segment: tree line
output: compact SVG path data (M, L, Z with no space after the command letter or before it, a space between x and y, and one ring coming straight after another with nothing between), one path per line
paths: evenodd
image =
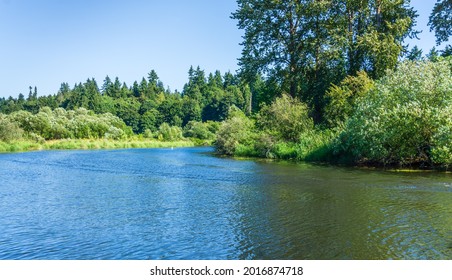
M216 150L221 154L320 161L393 165L448 166L452 164L451 73L450 44L440 53L433 48L425 57L416 46L410 50L403 43L404 39L417 36L415 25L417 13L409 4L409 0L285 0L238 0L238 10L231 15L244 31L242 55L239 60L240 69L237 74L216 72L207 74L198 67L188 69L188 81L181 92L166 89L153 69L147 76L129 86L107 76L100 88L94 78L73 86L63 83L56 95L38 96L37 89L31 87L27 98L22 94L17 98L0 99L0 110L3 120L11 120L13 115L25 115L25 111L34 116L60 114L59 107L71 115L85 107L91 115L106 119L117 116L126 126L112 126L123 131L118 137L137 134L160 139L179 139L184 136L200 139L215 139ZM430 16L430 26L437 36L437 44L447 42L451 32L451 21L449 16L452 4L449 0L438 0ZM105 137L107 132L103 132L82 137ZM41 134L44 139L56 138L55 134ZM28 131L19 125L20 129L29 134L37 131ZM80 137L71 132L68 137Z
M252 84L264 77L271 101L260 106L256 114L249 117L234 108L218 131L216 146L221 153L232 155L269 157L341 163L431 167L436 166L449 167L452 163L452 103L451 48L449 44L441 53L432 48L425 59L417 47L410 49L402 44L405 38L414 38L419 32L414 29L417 13L410 5L410 0L366 0L362 1L344 0L294 0L282 1L252 0L238 0L238 10L231 16L238 21L238 27L244 30L243 51L239 61L241 77ZM450 14L452 2L448 0L438 0L431 14L429 24L437 37L437 44L449 41L452 25Z
M183 128L194 122L216 122L224 120L229 107L233 105L245 111L251 111L251 94L249 86L242 83L237 76L229 72L223 75L218 71L207 75L199 68L190 67L188 74L188 80L181 93L177 91L173 92L165 88L154 69L149 73L147 79L142 78L140 82L135 81L130 87L116 78L112 80L107 76L100 87L94 78L88 80L84 83L75 84L72 88L66 83L62 83L59 91L55 95L38 96L37 89L31 87L27 99L23 94L19 94L18 98L0 98L0 113L11 114L24 111L34 115L40 114L43 108L53 110L60 108L69 111L76 111L83 108L99 115L108 113L121 119L136 134L142 134L157 131L162 124Z

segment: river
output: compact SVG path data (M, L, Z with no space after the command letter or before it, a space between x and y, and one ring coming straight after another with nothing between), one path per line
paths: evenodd
M137 259L408 259L452 259L452 175L441 173L401 173L379 170L322 166L299 163L252 160L238 160L212 156L212 148L179 148L175 149L142 149L75 151L44 151L21 153L0 154L0 259Z

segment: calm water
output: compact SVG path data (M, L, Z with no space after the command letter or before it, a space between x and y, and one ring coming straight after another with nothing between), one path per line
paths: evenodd
M452 175L430 173L410 174L286 163L228 159L212 157L210 148L185 148L181 149L148 149L101 151L49 151L11 154L0 154L0 259L452 259Z

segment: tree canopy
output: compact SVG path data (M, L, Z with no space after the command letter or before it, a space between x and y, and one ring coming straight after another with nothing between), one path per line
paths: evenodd
M437 0L432 11L430 15L428 24L430 25L430 31L434 31L436 36L436 44L439 45L443 42L447 42L452 34L452 0Z
M342 0L338 1L328 0L317 1L309 0L238 0L238 9L231 16L238 21L238 28L245 30L242 55L239 61L242 75L249 81L253 81L258 73L276 81L280 88L280 92L285 92L308 103L313 110L314 117L319 119L324 103L323 95L330 84L339 82L347 75L354 75L359 71L365 70L371 78L381 78L387 69L394 69L401 54L404 49L402 43L405 38L417 34L413 28L417 14L409 5L409 0L374 0L356 1Z

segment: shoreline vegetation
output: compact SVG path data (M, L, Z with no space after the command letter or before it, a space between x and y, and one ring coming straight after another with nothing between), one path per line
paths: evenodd
M207 75L199 66L188 70L188 80L180 93L165 87L154 70L131 86L107 76L100 87L93 77L71 87L64 82L56 94L38 96L37 88L30 86L27 99L22 93L18 97L0 98L0 149L11 151L35 149L160 147L166 145L213 145L219 155L289 160L343 165L409 169L451 170L452 164L452 47L449 45L439 52L434 47L426 56L415 46L410 50L403 43L405 38L416 36L415 24L417 13L407 1L339 1L341 5L331 1L292 1L283 5L278 1L249 1L237 0L238 8L232 15L239 29L244 30L242 57L238 59L240 68L237 74L215 72ZM449 42L450 28L442 14L451 6L444 0L438 2L431 14L429 25L435 30L437 42Z
M347 77L339 84L331 86L326 94L327 104L324 109L325 121L318 123L313 119L311 110L307 104L284 93L267 103L262 103L258 112L250 113L234 104L224 106L222 120L187 120L185 124L155 120L151 127L136 130L119 117L109 112L100 113L80 107L73 109L43 107L39 106L36 113L22 109L5 114L0 112L0 152L13 152L39 150L78 149L101 149L214 146L217 154L235 157L264 158L347 166L362 166L400 170L432 170L449 171L452 164L452 59L449 57L435 61L407 61L400 64L397 70L389 70L384 78L374 81L363 72ZM172 115L178 121L182 120L176 115Z
M8 143L4 142L0 142L0 153L21 152L48 150L87 150L110 149L148 148L167 148L190 147L194 147L195 143L190 140L168 141L161 141L145 139L112 140L104 139L62 139L58 140L51 140L40 143L28 140L15 141Z
M356 166L382 167L392 169L449 170L452 165L452 59L448 58L434 62L426 61L414 62L408 61L400 64L397 70L387 71L386 76L376 81L371 80L364 72L354 77L348 77L337 86L332 86L327 93L329 100L325 110L328 122L316 125L310 115L308 107L302 102L288 95L277 97L272 103L263 106L258 114L250 117L234 107L217 132L216 148L220 153L232 156L247 157L260 157Z

